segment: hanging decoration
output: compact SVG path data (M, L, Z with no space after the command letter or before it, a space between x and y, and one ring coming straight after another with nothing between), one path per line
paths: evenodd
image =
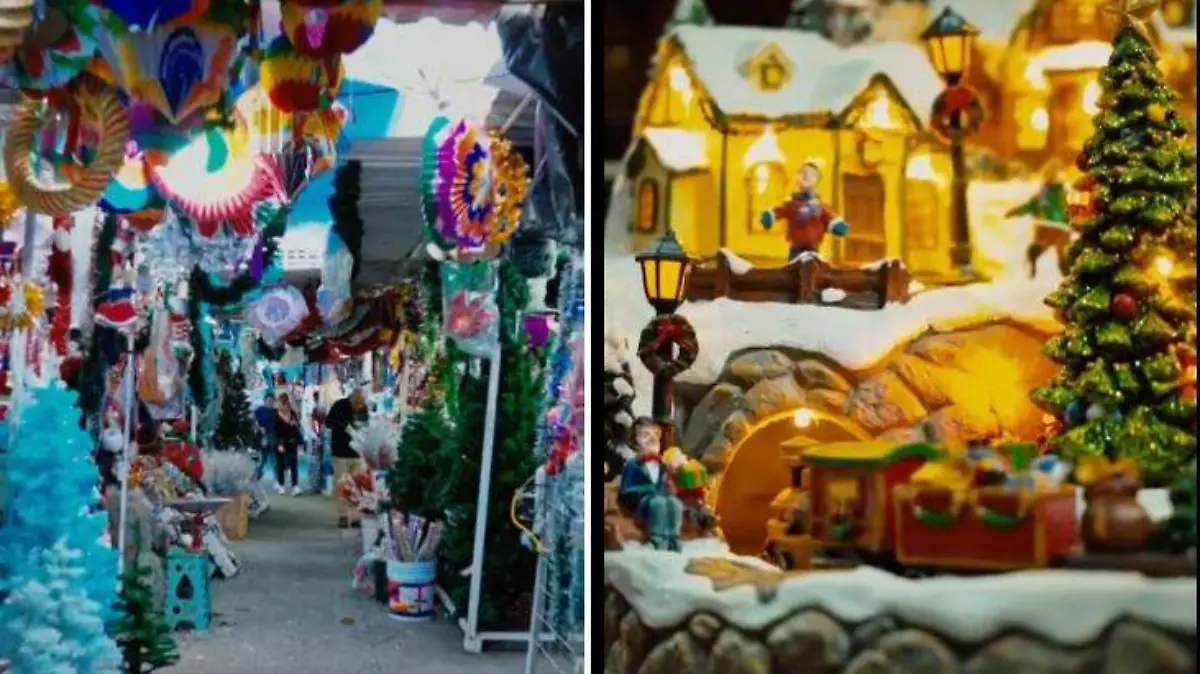
M309 314L305 296L293 286L285 285L266 290L260 298L252 303L246 310L246 322L256 330L269 345L279 344L283 337L292 332Z
M103 210L120 216L136 230L143 233L149 232L164 220L166 203L150 181L144 154L135 142L130 141L126 145L124 162L116 173L106 189L98 205Z
M194 274L189 285L191 296L204 303L218 307L225 307L239 302L249 293L258 288L261 277L261 269L270 268L274 265L279 248L279 241L286 228L288 210L279 203L272 201L266 201L255 206L255 219L261 223L266 223L258 239L262 249L262 259L258 276L254 273L255 265L250 265L225 285L214 283L207 274Z
M73 274L70 235L73 223L72 216L61 216L53 219L53 232L51 242L51 250L48 260L47 276L55 288L55 309L48 339L59 357L65 357L67 353L67 339L71 325L71 300L73 284Z
M440 265L445 333L466 353L480 358L494 356L499 334L499 312L496 297L498 279L495 261L482 261L460 262L447 261Z
M493 157L493 166L495 185L494 194L496 214L495 226L488 238L488 243L493 246L498 246L510 239L519 227L530 182L529 168L523 158L513 147L509 141L501 137L497 131L493 130L489 132L489 147Z
M15 54L17 47L23 43L27 31L33 23L34 0L10 0L6 4L5 9L0 25L0 64L7 63Z
M185 24L200 19L209 8L210 0L157 0L153 1L143 0L92 0L93 3L108 11L111 17L120 23L123 28L133 31L143 31L151 30L156 26Z
M317 292L317 307L322 320L330 326L345 320L352 306L352 277L354 262L353 255L345 244L332 230L327 240L325 255L321 273L321 283Z
M63 91L78 76L85 71L92 59L97 47L97 41L90 22L84 21L68 26L62 36L46 49L28 45L19 49L5 70L4 79L7 84L32 94L44 94Z
M285 2L282 7L282 27L298 53L313 59L326 59L351 53L367 42L383 12L383 0L326 0L322 2Z
M434 184L438 238L461 251L476 251L482 249L495 228L496 210L491 149L486 134L476 126L464 120L451 127L437 144Z
M243 4L217 1L216 5L227 15L183 25L158 23L149 31L137 30L125 24L111 12L98 10L98 18L104 28L99 34L98 48L103 61L107 64L113 80L131 100L147 103L173 126L220 102L228 83L228 75L245 18Z
M308 113L288 114L277 108L260 89L254 87L239 98L235 110L238 118L249 131L251 148L254 152L273 156L280 168L283 186L289 199L294 199L309 182L335 165L337 141L348 117L348 110L336 101L328 108Z
M280 36L273 40L264 53L259 66L260 86L274 105L284 113L310 112L329 106L336 97L344 77L344 68L339 59L327 61L317 61L298 54L286 37Z
M94 155L86 166L70 164L58 168L66 183L49 184L40 178L34 164L34 144L51 110L47 102L26 99L17 106L6 136L4 155L5 171L13 191L22 204L36 213L53 216L65 216L88 206L100 198L114 174L125 160L125 146L130 134L129 118L114 91L92 80L85 80L73 91L79 114L73 122L76 127L86 125L94 129L96 136Z
M257 203L274 198L282 199L285 195L279 179L279 169L273 157L252 154L244 127L227 130L217 127L199 129L184 147L168 155L158 150L147 150L148 175L156 190L193 223L198 234L205 238L215 238L224 222L236 236L249 236L255 233L254 208Z
M544 458L546 474L555 475L562 471L568 460L581 446L584 418L582 357L584 350L581 342L584 312L582 266L573 262L564 272L566 288L562 294L563 301L560 309L563 319L563 339L557 343L548 362L547 400L552 401L545 416L539 437L540 453Z

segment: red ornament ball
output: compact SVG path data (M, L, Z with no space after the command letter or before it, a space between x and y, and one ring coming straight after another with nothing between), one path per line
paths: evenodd
M1111 309L1116 316L1124 320L1129 320L1135 317L1137 310L1137 301L1131 294L1122 292L1117 294L1112 300L1111 305Z

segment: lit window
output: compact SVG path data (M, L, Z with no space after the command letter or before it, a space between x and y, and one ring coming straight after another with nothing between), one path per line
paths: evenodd
M656 228L658 197L658 185L650 179L645 179L640 184L638 192L636 227L638 231L645 233L652 233Z
M778 227L773 226L769 231L762 223L763 213L771 212L788 197L788 177L786 167L780 162L762 162L749 167L746 176L748 199L748 230L753 233L757 232L778 231Z
M786 77L786 72L782 65L773 57L768 59L761 65L759 70L760 86L763 90L774 91L782 87Z

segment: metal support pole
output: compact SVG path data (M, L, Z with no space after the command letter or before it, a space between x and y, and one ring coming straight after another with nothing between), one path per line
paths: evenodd
M474 653L480 652L481 644L478 638L479 631L478 622L481 599L480 595L482 584L492 470L501 363L501 346L497 342L489 364L489 378L483 444L480 465L480 481L476 515L467 618L464 639L464 650Z
M951 261L955 268L961 271L964 276L973 275L972 262L972 249L968 208L968 181L964 145L961 131L951 138L950 148L952 175L951 198L953 244L951 250Z
M128 506L128 479L131 468L133 442L131 438L134 413L134 339L132 335L127 335L128 344L127 361L125 370L125 412L122 454L118 466L120 482L120 500L118 524L118 577L124 572L124 554L126 543L126 525Z

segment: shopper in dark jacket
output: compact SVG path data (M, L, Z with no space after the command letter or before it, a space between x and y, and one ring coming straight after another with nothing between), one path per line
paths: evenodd
M355 388L349 396L339 400L332 405L326 418L326 427L330 433L330 447L333 463L335 485L345 477L355 474L364 468L361 459L351 445L349 430L354 424L367 422L368 415L364 392L359 388ZM358 514L355 509L341 499L335 499L338 527L343 528L350 526L358 526Z
M283 393L279 397L279 402L275 425L276 461L276 474L278 493L282 495L285 491L285 479L290 473L291 481L291 492L293 496L300 494L298 460L300 448L303 444L303 435L299 415L287 394Z

